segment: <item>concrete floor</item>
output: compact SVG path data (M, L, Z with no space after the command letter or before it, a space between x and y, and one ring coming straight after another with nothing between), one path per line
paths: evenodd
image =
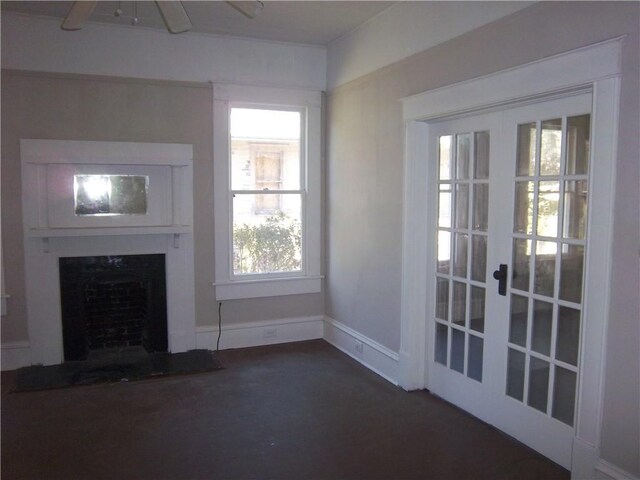
M570 473L507 436L426 392L405 393L321 340L282 345L220 352L220 357L227 369L209 373L144 381L26 393L6 393L12 382L11 372L2 374L2 431L1 462L3 479L330 479L568 479Z

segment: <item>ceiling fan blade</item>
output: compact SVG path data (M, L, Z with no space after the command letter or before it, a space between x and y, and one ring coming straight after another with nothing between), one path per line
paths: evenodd
M95 8L97 4L97 1L75 1L61 25L62 30L80 30L88 19Z
M261 12L264 7L264 3L261 1L257 1L226 1L227 4L248 18L253 19Z
M172 33L181 33L190 30L193 26L182 3L177 0L170 0L166 1L156 1L156 3L167 28Z

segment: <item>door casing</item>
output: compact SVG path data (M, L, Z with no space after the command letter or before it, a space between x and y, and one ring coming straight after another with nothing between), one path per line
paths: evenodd
M399 355L400 385L407 390L421 389L425 387L429 373L427 369L427 319L433 304L426 292L431 292L427 253L435 246L426 217L435 218L435 205L429 201L429 185L433 184L427 166L437 160L429 157L428 143L430 122L505 108L509 106L524 105L583 92L591 92L593 97L592 112L593 138L590 188L592 200L588 220L589 251L585 260L585 294L582 341L583 349L580 366L582 376L577 396L577 411L571 468L574 478L593 477L599 457L606 331L610 290L612 219L620 85L620 55L622 38L616 38L494 74L430 91L403 99L403 114L405 125L405 152L403 234L403 261L401 315L401 346Z

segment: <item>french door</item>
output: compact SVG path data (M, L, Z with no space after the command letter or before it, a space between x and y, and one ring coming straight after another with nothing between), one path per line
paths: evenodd
M585 256L589 186L591 93L429 124L429 157L439 160L429 167L434 201L439 206L429 220L435 237L430 250L431 285L428 330L427 386L431 391L510 434L565 467L570 469L578 387Z

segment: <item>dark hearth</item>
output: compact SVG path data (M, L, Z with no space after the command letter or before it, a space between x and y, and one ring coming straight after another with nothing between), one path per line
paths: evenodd
M166 301L165 256L161 254L148 255L138 255L60 258L60 278L64 352L65 361L85 360L90 352L141 346L148 352L167 352L167 324Z

